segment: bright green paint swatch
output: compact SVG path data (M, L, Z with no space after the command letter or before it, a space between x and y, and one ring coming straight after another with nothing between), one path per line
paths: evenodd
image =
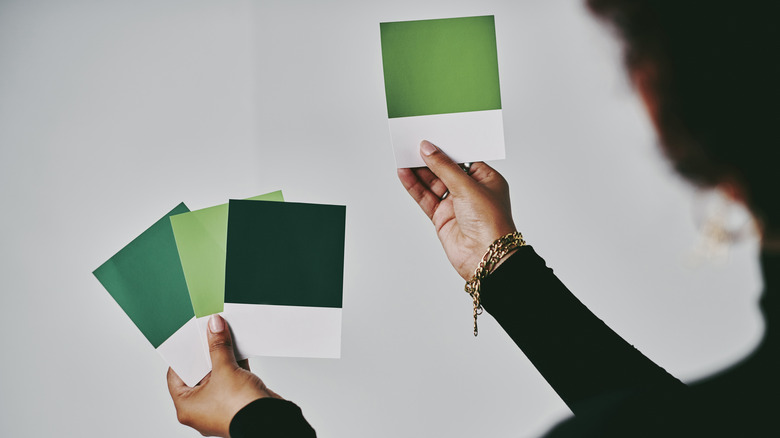
M169 217L190 211L182 202L93 272L96 277L155 348L159 346L194 316Z
M225 302L232 303L342 308L345 225L346 206L296 203L251 202L231 200L230 205L226 267Z
M501 109L494 16L458 18L380 23L381 42L387 106L389 118Z
M170 218L180 259L193 309L198 318L223 311L224 305L225 270L226 246L228 221L228 203L177 215ZM284 202L281 190L248 199Z

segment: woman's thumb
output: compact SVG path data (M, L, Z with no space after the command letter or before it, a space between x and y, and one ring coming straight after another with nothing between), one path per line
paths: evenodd
M229 328L225 320L220 316L215 314L210 317L208 324L208 341L210 354L212 365L212 372L224 367L238 367L235 357L232 339Z
M451 159L440 149L431 143L425 140L421 142L420 149L421 155L428 168L440 179L452 194L460 194L475 184L474 180L456 163Z

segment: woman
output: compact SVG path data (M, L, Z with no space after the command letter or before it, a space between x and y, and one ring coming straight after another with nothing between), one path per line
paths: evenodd
M755 351L734 367L687 386L657 366L608 328L568 291L530 246L525 245L512 220L507 183L500 175L484 163L475 163L467 174L432 143L422 142L420 152L428 168L398 170L401 183L431 219L450 262L467 283L474 300L475 320L482 307L492 314L576 415L548 432L549 437L590 436L777 436L780 429L773 416L778 405L773 399L780 389L780 302L779 205L775 193L778 175L773 153L778 142L780 79L780 27L776 24L780 7L770 1L742 3L738 6L719 0L700 2L672 0L589 0L590 9L613 25L625 43L627 69L657 129L664 150L679 173L698 185L716 187L750 209L761 229L763 250L760 258L766 287L761 304L767 324L764 338ZM260 379L236 363L224 321L215 316L209 325L213 371L198 387L188 388L169 370L169 387L181 421L206 434L237 437L315 436L299 409L266 388Z

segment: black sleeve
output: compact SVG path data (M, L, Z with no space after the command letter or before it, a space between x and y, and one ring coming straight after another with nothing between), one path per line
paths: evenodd
M582 304L560 281L529 245L520 248L495 271L482 281L481 300L483 306L499 323L573 412L577 415L592 406L592 400L636 395L641 392L667 389L684 388L683 384L647 358L613 331Z
M283 437L292 438L311 438L316 437L316 433L303 416L301 409L292 402L273 398L261 398L250 403L238 412L231 421L229 429L231 438L279 438Z

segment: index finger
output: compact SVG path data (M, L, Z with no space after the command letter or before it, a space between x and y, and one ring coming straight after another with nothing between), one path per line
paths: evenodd
M180 377L176 373L173 369L169 367L167 374L167 383L169 391L174 400L187 390L190 389Z
M436 146L424 139L420 146L421 156L432 173L438 177L450 191L453 196L459 195L473 187L475 182L463 169L440 149Z

